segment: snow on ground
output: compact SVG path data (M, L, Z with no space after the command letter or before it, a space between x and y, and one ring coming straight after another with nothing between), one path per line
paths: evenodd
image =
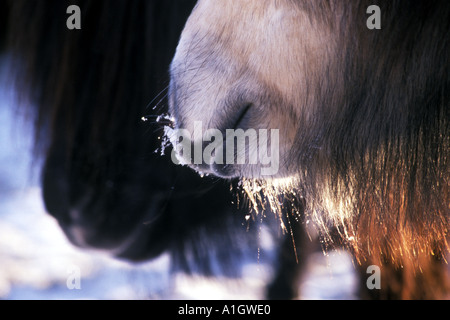
M0 80L0 299L262 299L266 282L270 279L270 267L262 262L249 260L243 263L243 279L230 279L222 278L208 279L204 277L170 273L170 257L166 255L147 263L133 265L108 257L101 253L84 251L73 247L67 240L55 220L45 212L39 185L39 165L33 167L30 154L31 146L31 128L16 114L12 98L12 92L7 91ZM308 264L308 274L300 284L302 293L300 298L311 299L350 299L355 298L356 279L350 258L344 252L336 252L325 257L321 252L313 255Z

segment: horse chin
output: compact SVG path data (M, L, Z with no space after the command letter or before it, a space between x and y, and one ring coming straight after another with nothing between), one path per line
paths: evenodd
M237 178L242 179L264 180L268 180L281 179L289 178L296 175L296 172L289 173L285 168L280 168L275 172L274 168L257 165L240 165L214 164L211 166L212 170L212 174L220 178L231 179ZM267 172L267 175L262 173Z

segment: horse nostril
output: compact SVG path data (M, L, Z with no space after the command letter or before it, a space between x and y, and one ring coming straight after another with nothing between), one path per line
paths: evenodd
M252 104L247 104L242 110L239 115L233 127L233 129L237 129L240 128L245 129L249 119L248 120L249 111L252 106Z

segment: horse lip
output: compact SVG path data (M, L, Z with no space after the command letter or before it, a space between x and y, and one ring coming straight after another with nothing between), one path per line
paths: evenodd
M211 174L220 177L226 178L235 177L239 176L239 170L235 170L238 168L233 164L218 164L214 161L215 156L212 157L211 162L207 163L206 162L200 163L193 163L193 159L191 155L191 159L188 159L189 167L194 170L198 173L202 175L207 175ZM252 103L241 104L243 105L239 109L238 116L233 119L229 119L228 123L223 123L217 128L221 131L224 138L223 143L223 150L226 150L226 134L227 130L245 129L249 121L248 116L249 112L253 105ZM203 151L210 142L204 141L201 149L203 153ZM192 144L192 149L190 150L195 150L195 148ZM223 161L226 159L222 159Z
M240 176L240 171L236 169L236 165L228 164L219 164L213 163L211 166L213 174L221 178L228 179L236 178Z
M191 165L191 166L198 174L203 175L215 174L214 170L213 169L213 164L193 164L195 165Z

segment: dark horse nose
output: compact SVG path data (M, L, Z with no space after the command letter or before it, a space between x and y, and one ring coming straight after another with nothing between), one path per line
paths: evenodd
M171 79L169 93L169 111L174 119L175 129L175 139L170 139L176 148L183 145L180 149L184 151L188 148L189 152L178 153L179 160L201 174L211 174L223 178L238 178L241 174L243 164L237 164L238 153L249 155L250 151L246 144L243 151L234 143L227 144L227 139L234 139L233 134L228 135L229 130L233 132L239 129L244 132L252 127L252 119L256 118L257 108L254 107L257 100L244 86L229 91L228 98L219 102L218 108L223 112L215 119L210 119L206 122L198 121L190 114L192 111L189 105L186 105L185 97L187 93L183 91L184 86L179 83L183 79L177 75L177 68L171 71ZM214 138L209 137L206 132L214 129ZM220 147L216 140L218 134L222 142ZM181 142L178 135L182 136Z
M158 219L164 206L164 200L158 193L154 193L141 181L131 182L119 181L115 183L108 179L89 180L89 173L85 161L68 158L62 145L53 145L49 150L42 176L43 196L46 209L58 222L69 240L76 246L104 250L118 256L132 260L143 260L157 256L164 250L170 241L169 233L165 234L154 229L163 230ZM96 169L95 165L90 173L94 176Z

